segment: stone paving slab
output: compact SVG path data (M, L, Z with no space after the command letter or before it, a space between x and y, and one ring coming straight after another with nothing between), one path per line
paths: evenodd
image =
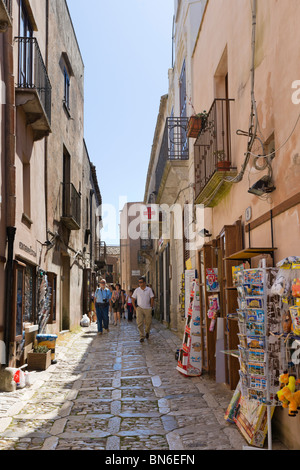
M61 338L56 347L57 363L44 372L31 372L31 387L11 393L0 393L0 450L129 450L240 450L247 444L236 427L225 422L224 414L232 395L225 386L216 384L207 377L188 378L176 371L175 351L181 344L181 340L172 332L154 320L149 340L141 345L135 322L129 323L123 319L121 326L110 328L110 333L98 336L96 324Z

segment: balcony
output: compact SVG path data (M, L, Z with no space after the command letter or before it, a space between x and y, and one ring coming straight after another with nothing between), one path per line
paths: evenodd
M31 125L35 142L49 135L51 131L51 85L43 59L36 38L18 37L14 39L18 44L18 55L19 59L18 80L16 91L16 106L20 106L26 115L27 123Z
M138 265L145 265L146 263L146 259L142 254L141 250L139 250L137 256L138 261Z
M11 0L0 0L0 33L3 33L7 31L8 27L12 27L11 18Z
M140 249L138 253L138 255L140 262L144 258L143 262L140 264L144 264L147 260L150 261L152 260L154 253L153 251L154 247L153 239L151 238L149 233L149 238L145 239L141 238L140 241Z
M187 135L188 123L188 118L167 118L161 145L159 157L156 169L156 186L155 190L157 195L156 203L160 203L163 197L165 203L173 203L177 196L179 187L182 180L188 179L187 170L187 162L189 159L189 143Z
M98 270L102 270L107 264L107 250L106 243L104 242L99 241L95 243L95 263L98 269Z
M81 226L81 199L80 195L76 190L73 184L69 183L62 183L62 215L61 219L65 226L70 230L79 230Z
M202 204L206 207L215 207L220 201L230 190L233 183L229 182L225 177L235 177L237 174L237 169L232 166L231 145L230 112L230 105L235 100L223 99L216 99L213 103L209 112L205 126L200 133L195 143L194 151L195 157L195 200L196 204Z

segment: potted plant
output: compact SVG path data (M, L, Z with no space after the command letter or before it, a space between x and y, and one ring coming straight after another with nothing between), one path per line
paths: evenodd
M216 159L216 168L221 171L228 171L230 170L231 162L228 160L224 150L220 150L222 151L216 151L215 150L214 155Z
M188 131L187 136L193 138L197 138L200 132L205 128L207 120L207 113L208 112L204 111L201 113L195 114L190 117L188 125Z
M51 364L51 350L49 349L45 346L37 346L30 352L29 352L27 357L28 363L28 369L31 370L46 370Z

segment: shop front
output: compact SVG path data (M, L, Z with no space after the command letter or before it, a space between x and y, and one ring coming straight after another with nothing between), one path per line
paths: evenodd
M27 355L33 347L37 333L45 333L48 324L52 324L56 322L56 275L53 273L47 273L34 264L30 263L26 260L19 258L14 261L13 290L11 331L10 354L10 366L17 367L24 365L27 360Z
M247 442L250 446L272 448L272 437L274 433L290 449L299 449L299 430L298 398L300 390L299 346L300 342L300 258L295 237L298 231L288 227L287 220L291 222L299 212L298 198L294 197L260 217L244 225L240 219L234 225L226 225L214 239L204 245L198 253L198 278L200 294L200 317L202 361L202 370L218 383L225 383L233 392L233 398L225 415L225 420L237 426Z

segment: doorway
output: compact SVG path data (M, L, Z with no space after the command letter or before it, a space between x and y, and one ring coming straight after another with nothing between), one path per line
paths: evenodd
M70 330L70 256L62 256L62 265L61 288L62 310L61 321L61 331Z

